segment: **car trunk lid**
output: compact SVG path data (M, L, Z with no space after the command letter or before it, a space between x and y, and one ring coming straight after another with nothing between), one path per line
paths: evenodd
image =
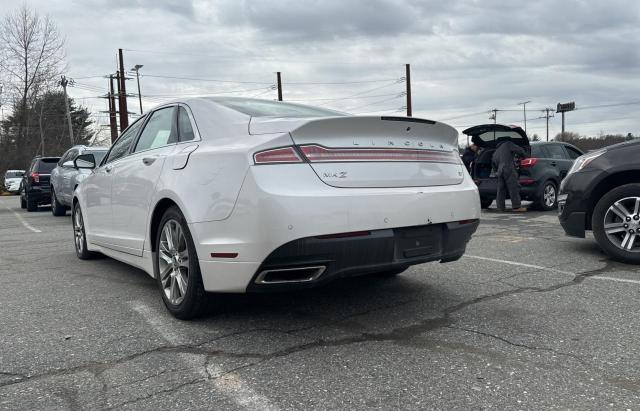
M321 180L330 186L347 188L368 187L412 187L450 185L462 183L464 173L457 149L457 131L448 125L425 119L400 117L358 116L340 116L342 117L319 118L296 123L290 134L296 146Z

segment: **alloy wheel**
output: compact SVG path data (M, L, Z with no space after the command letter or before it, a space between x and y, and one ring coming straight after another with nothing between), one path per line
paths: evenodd
M81 255L84 247L84 228L82 214L80 208L76 206L73 219L74 232L74 236L76 249Z
M620 249L629 252L640 252L640 242L636 243L637 237L640 236L640 197L627 197L614 202L607 210L604 217L604 230L607 237L611 243Z
M552 184L547 184L544 189L543 196L543 200L546 207L552 207L555 205L557 196L555 186Z
M168 301L172 304L177 305L182 302L186 294L188 288L189 272L189 253L186 238L183 230L180 224L175 219L169 219L165 223L161 230L159 246L158 259L159 274L163 290Z

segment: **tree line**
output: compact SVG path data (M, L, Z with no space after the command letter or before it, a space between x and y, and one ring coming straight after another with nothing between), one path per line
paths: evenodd
M72 99L68 99L70 113L72 124L73 137L70 136L65 104L65 95L59 86L62 73L66 70L64 40L53 21L47 16L42 16L24 5L16 10L7 14L0 22L0 83L2 87L0 102L5 113L4 119L0 123L0 175L4 175L5 169L25 169L35 155L50 156L59 156L73 144L85 144L91 141L93 134L88 110L76 104Z

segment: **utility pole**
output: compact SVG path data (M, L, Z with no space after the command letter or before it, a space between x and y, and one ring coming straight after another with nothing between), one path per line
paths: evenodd
M138 92L140 111L140 115L142 115L143 114L142 101L140 86L139 75L139 69L143 67L143 65L135 65L131 70L131 71L135 71L136 75Z
M282 95L282 87L281 76L281 72L277 72L277 85L278 101L282 101L283 100Z
M490 115L489 119L493 119L495 125L497 120L497 115L498 109L495 109L495 108L489 111L494 114Z
M549 139L549 118L554 116L550 116L549 113L554 109L549 108L545 108L543 111L547 114L545 114L546 120L546 140L548 143Z
M532 101L526 101L524 102L518 103L518 105L523 105L524 124L524 129L526 135L527 128L526 115L526 104L530 103Z
M114 80L114 75L109 75L110 86L108 95L109 107L109 114L111 137L112 144L117 139L118 135L117 121L115 100L113 80Z
M128 127L128 112L127 105L126 84L125 86L126 78L124 68L123 54L123 50L120 48L118 53L119 59L119 100L120 122L120 132Z
M74 144L74 139L72 127L72 121L71 119L69 106L67 92L68 79L64 76L61 76L61 80L60 84L63 88L64 92L65 106L66 110L66 114L68 122L70 140L72 147Z
M410 68L410 64L406 64L405 67L406 72L405 76L406 84L406 97L407 117L411 117L412 115L412 102L411 87Z

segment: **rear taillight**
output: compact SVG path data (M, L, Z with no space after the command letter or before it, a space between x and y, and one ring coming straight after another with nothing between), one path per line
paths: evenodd
M394 149L384 148L328 148L316 145L305 145L299 147L304 156L311 162L337 162L380 161L384 162L395 161L410 161L452 163L460 163L459 157L456 153L448 151L405 149L401 148Z
M254 160L255 164L272 164L295 163L299 163L303 162L299 155L293 147L283 147L281 148L271 149L259 152L254 154Z
M32 182L37 183L39 183L39 173L35 172L32 172L30 175Z
M528 158L521 160L520 165L521 168L529 168L535 166L538 160L537 158Z
M521 185L531 185L535 184L535 180L530 178L522 178L518 180Z

